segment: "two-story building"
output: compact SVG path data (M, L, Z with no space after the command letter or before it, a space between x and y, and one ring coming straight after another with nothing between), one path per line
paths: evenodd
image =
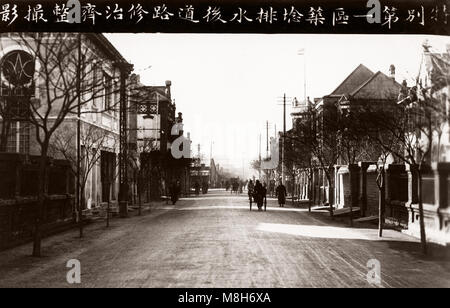
M174 181L179 181L182 189L182 194L187 194L189 185L189 158L175 159L171 153L172 142L177 138L184 135L183 130L175 132L174 125L183 123L182 112L176 116L176 106L171 94L171 81L166 81L164 86L147 86L141 83L139 76L132 76L134 90L133 101L136 108L136 127L134 130L134 137L136 141L137 156L139 156L142 170L143 182L143 186L142 195L146 201L157 199L167 194L170 186Z
M12 33L3 35L0 53L3 67L16 63L15 69L26 69L31 60L35 64L35 68L33 85L34 89L33 102L39 105L39 101L43 101L38 109L34 110L35 114L44 114L47 107L50 115L45 119L50 122L59 120L60 111L59 106L66 106L64 100L71 99L77 95L64 95L64 91L77 91L74 80L67 81L66 90L54 82L55 91L61 90L62 94L52 94L51 106L47 106L49 101L46 89L52 90L52 86L46 87L42 85L47 79L42 71L50 64L39 58L48 52L43 52L38 56L34 55L33 44L39 43L41 49L50 48L60 40L80 40L81 56L68 65L67 70L71 70L70 65L81 66L81 73L79 101L74 101L72 110L66 114L61 124L55 131L50 142L49 155L55 158L67 159L73 163L76 159L77 139L77 123L78 118L76 105L80 104L80 137L83 169L85 180L84 186L83 206L88 209L98 206L110 200L117 201L118 189L118 165L117 160L119 149L119 106L126 96L121 95L121 90L127 88L127 79L132 67L102 34L78 34L42 33L37 41L32 37L26 38L17 34ZM40 149L37 142L35 128L25 118L16 120L12 118L8 120L9 129L4 124L2 128L6 135L6 152L12 152L30 155L40 155ZM54 76L55 81L63 77ZM6 97L5 90L0 95ZM3 81L7 77L3 74Z
M47 200L43 220L48 224L72 219L77 208L74 201L78 174L81 192L79 196L81 209L90 209L118 199L119 188L118 155L120 147L120 106L127 106L127 79L132 67L102 34L54 33L3 33L0 38L0 106L1 125L0 146L1 157L0 167L6 193L0 195L1 203L15 205L0 208L3 217L14 217L15 224L1 224L9 228L3 233L8 237L18 236L25 238L31 234L35 216L34 207L38 193L42 194L43 186ZM43 160L39 158L43 150L48 156L46 177L39 176Z

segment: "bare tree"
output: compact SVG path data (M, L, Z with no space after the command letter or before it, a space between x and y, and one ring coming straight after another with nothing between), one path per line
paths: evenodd
M436 136L436 132L445 120L445 113L442 112L441 103L435 99L429 89L422 88L418 84L409 90L408 94L399 104L398 109L394 117L385 117L379 121L380 128L385 133L372 136L373 140L379 144L385 151L390 153L410 167L411 172L417 173L418 181L418 207L419 213L420 235L423 253L427 254L427 247L424 216L422 187L423 179L424 165L431 162L431 153Z
M400 146L397 141L387 128L386 123L395 123L398 118L398 110L395 101L389 102L368 104L353 109L351 120L347 122L345 126L350 133L343 138L347 145L354 146L356 145L359 149L359 159L373 161L377 163L377 175L376 182L378 189L379 204L378 209L378 231L379 237L382 237L386 202L385 198L386 182L385 170L389 160L393 156L390 150L400 151ZM360 140L353 140L356 138Z
M311 159L308 166L317 166L323 170L328 181L330 194L328 199L330 214L333 217L333 204L332 193L334 190L334 167L337 162L339 155L337 138L339 126L338 119L335 111L331 108L326 107L321 111L316 110L313 106L309 106L307 111L304 113L304 117L296 123L296 134L291 138L300 146L304 148L311 153Z
M291 178L293 190L292 191L292 201L294 205L295 193L296 178L298 170L302 169L307 171L309 181L312 182L312 176L313 162L311 154L311 151L305 142L301 142L299 141L301 137L297 134L302 134L302 132L298 132L294 129L286 135L285 156L284 155L286 171ZM309 211L311 208L311 202L309 202Z
M81 209L76 209L80 235L81 238L83 235L83 219L82 210L85 206L86 202L85 197L85 188L92 170L97 165L100 160L102 151L106 149L115 151L118 145L118 137L96 126L82 122L81 133L80 139L82 150L80 159L82 163L79 173ZM54 157L59 156L71 163L70 164L73 174L77 174L78 170L77 144L77 132L69 128L67 129L60 129L55 133L49 146L49 154ZM63 123L62 128L65 128Z
M119 106L119 100L113 100L114 94L120 90L112 86L112 79L100 78L98 72L99 58L93 43L82 34L57 33L13 33L2 35L2 44L13 42L31 54L37 69L34 74L35 86L37 95L30 95L26 98L27 102L27 120L34 129L34 135L40 150L38 185L38 212L36 216L33 249L33 256L41 256L41 247L43 211L47 198L48 190L46 182L48 174L47 160L52 139L55 133L69 116L75 116L85 112L96 112L92 108L98 98L105 98L105 104L99 108L97 112L113 112Z

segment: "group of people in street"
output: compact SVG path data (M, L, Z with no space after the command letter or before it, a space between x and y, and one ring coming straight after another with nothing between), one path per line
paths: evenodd
M230 191L231 194L242 194L245 186L246 186L247 183L240 180L238 179L240 178L235 178L230 181L226 181L225 185L226 191Z
M207 182L203 182L201 186L200 185L200 184L197 180L194 185L195 194L197 197L200 193L200 189L202 189L202 194L207 194L209 189L209 186Z
M267 184L265 183L261 184L260 180L256 180L254 184L252 180L250 180L247 185L249 201L250 201L250 207L253 201L254 201L258 207L258 210L261 211L264 204L264 209L267 205ZM278 203L280 207L284 207L286 203L286 199L287 193L286 188L280 180L280 183L275 190L276 197L278 198Z
M267 194L268 192L266 183L261 184L260 180L256 180L254 184L252 180L250 180L247 186L250 205L251 205L253 201L257 204L258 210L261 211L264 204L264 208L266 208L267 202ZM278 198L278 202L280 207L285 207L287 193L286 188L280 181L276 189L276 197Z
M181 188L180 181L176 180L178 181L173 181L170 187L169 188L169 192L170 198L174 206L179 199L181 192ZM197 197L200 193L200 189L202 189L202 194L207 194L209 189L209 186L207 182L203 182L201 187L198 181L194 184L195 195L196 193Z
M262 210L263 206L266 207L267 203L267 197L268 191L266 182L262 183L257 179L254 184L253 180L249 180L247 186L250 205L254 202L257 204L258 210ZM174 206L179 199L181 192L181 186L179 180L173 182L169 189L170 198ZM278 187L276 187L275 192L280 207L284 207L286 202L287 191L285 187L280 180ZM198 181L194 185L195 192L196 196L200 194L200 188L202 189L202 193L205 194L208 192L208 183L204 183L201 187ZM242 193L245 184L237 181L234 181L231 187L231 192ZM227 191L230 187L227 183Z

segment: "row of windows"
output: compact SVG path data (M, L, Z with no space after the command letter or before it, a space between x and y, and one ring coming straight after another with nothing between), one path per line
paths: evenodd
M114 82L114 78L94 64L92 71L92 84L88 86L88 82L82 83L82 89L83 93L86 93L85 97L86 101L93 98L92 109L96 110L105 110L109 112L109 113L113 113L116 105L118 105L116 101L118 96L117 91L118 87L116 82ZM88 92L92 92L92 94L89 98L90 93Z

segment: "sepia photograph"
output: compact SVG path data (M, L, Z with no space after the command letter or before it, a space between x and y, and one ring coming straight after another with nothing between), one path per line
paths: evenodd
M173 290L167 296L172 303L205 306L228 303L277 304L277 289L323 288L450 288L450 40L446 1L393 1L398 7L377 0L322 3L318 1L242 1L242 5L232 1L195 1L191 4L178 2L128 1L19 1L0 1L0 288L161 288Z

